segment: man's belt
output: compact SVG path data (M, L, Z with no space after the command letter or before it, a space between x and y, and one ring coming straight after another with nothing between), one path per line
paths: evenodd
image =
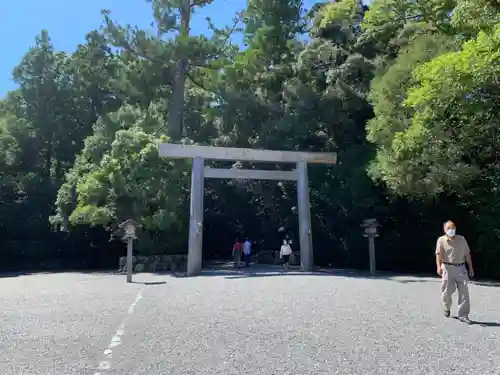
M454 263L442 262L443 264L453 266L463 266L466 264L464 263Z

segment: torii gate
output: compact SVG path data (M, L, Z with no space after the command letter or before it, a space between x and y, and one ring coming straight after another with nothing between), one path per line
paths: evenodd
M233 179L284 180L297 181L297 187L301 267L301 271L312 271L314 266L310 217L310 210L307 163L335 165L337 157L335 153L321 153L263 150L254 149L201 146L164 143L158 145L159 157L193 159L192 165L189 240L188 253L187 276L197 275L201 272L202 264L202 253L204 180L206 178ZM296 170L289 171L267 170L233 169L217 169L204 166L204 159L211 160L261 162L296 164Z

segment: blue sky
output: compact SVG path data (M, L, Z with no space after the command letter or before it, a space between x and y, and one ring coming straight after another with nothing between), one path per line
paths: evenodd
M137 25L143 28L148 28L152 20L150 5L144 0L87 0L83 1L53 0L0 0L0 13L2 17L0 24L0 45L4 54L0 59L0 97L4 96L8 91L17 87L11 79L12 70L29 48L34 44L35 36L43 29L47 29L56 49L71 52L75 49L78 44L84 42L85 34L90 30L99 28L102 22L101 9L109 9L113 19L123 25L128 24ZM247 0L215 0L212 5L208 6L195 15L192 24L193 33L198 34L203 33L206 29L205 17L209 16L217 26L223 26L229 23L236 12L244 9ZM304 0L306 9L318 1L312 0Z

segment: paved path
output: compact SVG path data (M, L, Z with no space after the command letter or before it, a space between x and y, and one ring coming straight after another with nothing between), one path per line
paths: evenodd
M142 283L126 284L123 275L64 273L0 278L0 375L87 375L232 374L273 375L360 374L406 374L487 375L500 373L500 287L471 285L474 313L471 318L482 323L469 326L452 319L443 318L438 302L439 285L436 279L404 277L372 279L342 275L316 274L281 274L264 269L260 272L206 271L204 276L189 278L144 274L135 276L135 280Z

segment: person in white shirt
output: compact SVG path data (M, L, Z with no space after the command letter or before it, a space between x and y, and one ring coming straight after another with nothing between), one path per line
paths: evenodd
M243 245L243 249L245 265L247 267L249 267L251 255L251 241L247 238L244 243Z
M281 246L280 253L280 259L282 260L282 264L284 269L288 269L290 257L291 253L292 255L292 250L290 246L287 241L288 240L283 240L283 245Z

